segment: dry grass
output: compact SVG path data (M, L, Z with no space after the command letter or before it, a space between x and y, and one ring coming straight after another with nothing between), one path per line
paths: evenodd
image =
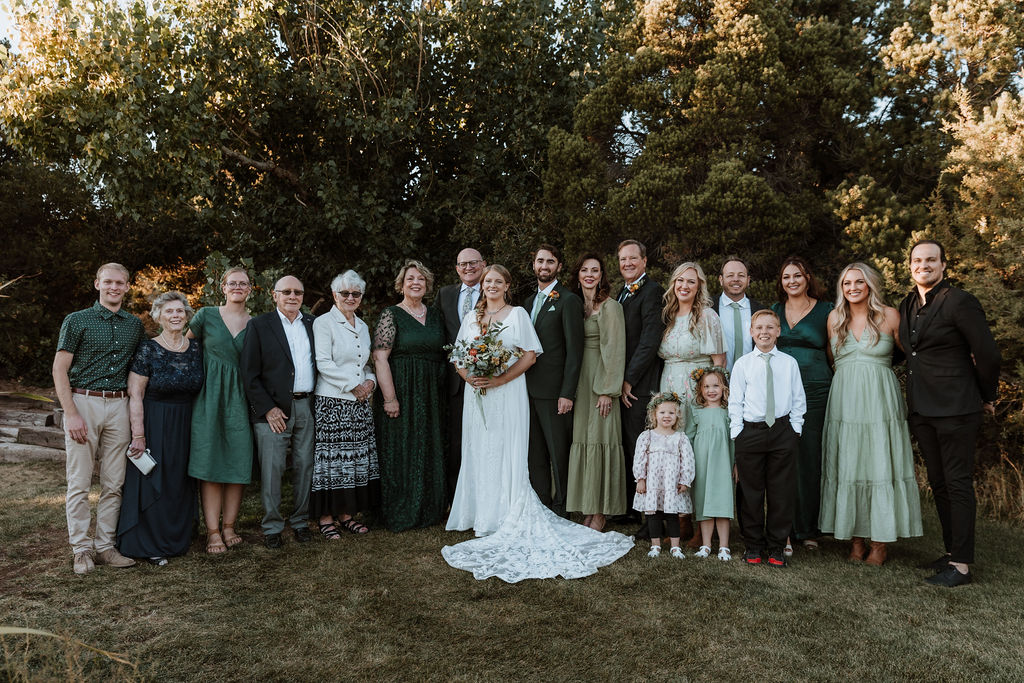
M976 584L952 591L928 587L914 564L936 557L939 546L933 510L926 509L926 538L896 544L884 569L847 565L845 545L827 541L816 555L798 551L790 569L782 571L700 560L647 559L643 546L588 579L533 581L511 586L494 579L481 582L444 564L439 548L468 536L435 528L396 535L377 530L362 538L347 536L339 543L288 544L275 553L258 545L258 504L252 491L243 510L242 530L248 542L224 556L206 557L199 545L166 568L100 569L82 578L72 573L63 520L63 471L59 465L0 465L0 623L46 629L131 658L143 678L170 680L398 680L421 679L500 680L534 678L548 680L714 680L955 679L1020 680L1024 675L1024 619L1019 608L1019 587L1024 579L1024 531L1003 523L980 521ZM64 679L63 655L23 655L53 645L4 637L6 673L27 672L33 678ZM119 676L97 657L80 656L85 665L79 678Z

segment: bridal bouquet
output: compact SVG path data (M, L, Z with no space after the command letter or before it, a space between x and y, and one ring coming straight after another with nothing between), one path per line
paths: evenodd
M498 336L504 327L499 323L495 323L471 340L459 340L452 344L444 347L449 352L449 359L456 367L465 369L470 377L495 377L505 372L512 363L523 355L522 349L508 349ZM478 389L478 394L486 394L486 389Z

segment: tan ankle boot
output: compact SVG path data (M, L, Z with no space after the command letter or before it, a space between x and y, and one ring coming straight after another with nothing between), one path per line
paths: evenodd
M860 562L864 560L864 557L867 552L867 548L864 542L864 539L859 537L854 537L851 549L851 552L848 559L855 562Z
M887 549L885 543L870 541L870 552L864 563L874 566L881 566L887 560Z

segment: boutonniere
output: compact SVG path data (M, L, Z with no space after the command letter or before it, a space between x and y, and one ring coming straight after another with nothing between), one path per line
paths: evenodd
M551 301L556 301L558 300L560 295L558 291L556 290L552 290L550 294L548 295L548 299Z
M639 280L635 282L626 286L627 291L631 294L635 294L635 292L639 289L641 285L641 281Z

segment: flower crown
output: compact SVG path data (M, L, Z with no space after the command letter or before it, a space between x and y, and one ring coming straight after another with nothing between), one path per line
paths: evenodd
M714 372L722 375L727 385L729 381L729 373L724 367L718 366L710 366L696 369L690 373L690 377L697 387L707 374Z
M684 402L679 395L674 391L658 393L652 398L647 407L648 412L658 409L656 408L663 403L672 402L681 406Z

